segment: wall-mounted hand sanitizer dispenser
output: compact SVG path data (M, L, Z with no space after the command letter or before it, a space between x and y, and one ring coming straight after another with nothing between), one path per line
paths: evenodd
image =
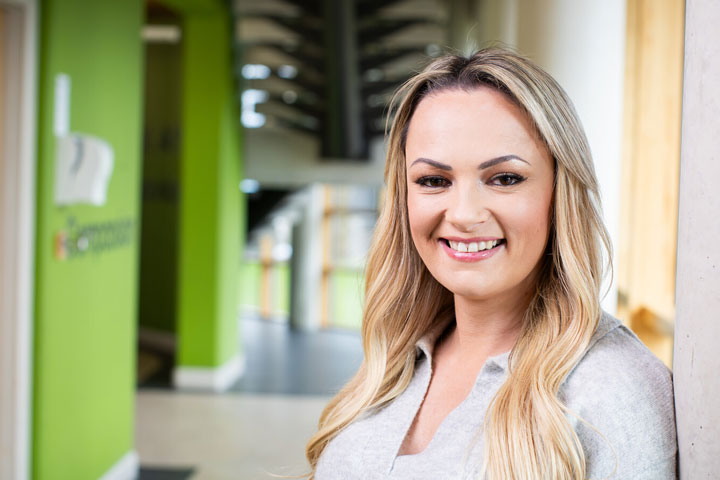
M70 133L70 95L71 83L69 75L59 74L55 80L54 131L56 138L55 199L56 205L68 205L76 203L87 203L100 206L106 203L107 191L114 164L113 150L110 144L102 139L90 135Z

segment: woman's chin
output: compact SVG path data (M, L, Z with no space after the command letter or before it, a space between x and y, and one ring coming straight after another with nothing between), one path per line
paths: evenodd
M467 285L452 285L445 287L456 297L460 297L466 300L476 302L482 302L490 299L497 298L498 294L501 293L493 289L479 288L476 284L471 287Z

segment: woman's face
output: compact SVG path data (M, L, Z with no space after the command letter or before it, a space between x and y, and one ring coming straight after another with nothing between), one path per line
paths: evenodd
M432 94L420 101L410 121L406 145L407 201L411 234L417 250L431 274L453 293L471 300L506 299L527 295L534 286L536 273L548 239L554 178L553 159L533 129L526 114L499 92L487 87L470 90L451 89Z

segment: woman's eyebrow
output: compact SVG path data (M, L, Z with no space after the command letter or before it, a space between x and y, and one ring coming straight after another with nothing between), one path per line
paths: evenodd
M478 169L485 169L501 163L513 160L519 160L529 165L529 162L518 156L510 154L512 155L506 155L488 160L482 163L478 167ZM412 162L411 167L418 163L424 163L445 171L450 171L453 169L450 165L434 160L422 157L421 157Z
M415 160L411 165L411 167L418 163L426 163L442 170L448 171L453 170L451 166L447 164L426 158L420 157Z
M501 163L513 160L518 160L523 162L529 165L529 162L515 155L505 155L503 156L488 160L482 163L478 167L478 169L485 169Z

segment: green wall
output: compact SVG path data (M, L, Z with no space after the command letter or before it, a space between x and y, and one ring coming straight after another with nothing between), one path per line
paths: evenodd
M148 43L145 47L145 89L142 214L139 308L139 323L142 327L175 333L177 290L178 220L180 147L182 139L180 127L181 111L181 77L182 55L181 44L167 43Z
M360 270L344 268L336 268L332 273L330 277L330 292L332 304L329 321L332 326L357 330L361 330L362 320L362 313L364 294L364 272Z
M237 287L239 276L242 226L244 221L244 202L239 189L241 176L239 115L232 77L231 20L224 3L217 1L191 1L173 0L164 3L175 8L180 15L183 34L182 59L182 109L181 122L180 187L177 313L178 349L176 359L178 366L217 367L230 360L239 350L237 319L238 298Z
M40 3L40 14L37 232L33 431L33 479L70 480L96 479L133 448L133 433L139 218L140 139L142 88L142 47L139 34L143 15L142 1L45 0ZM108 141L114 150L114 167L104 207L81 205L57 208L53 201L55 141L53 133L54 77L59 73L67 73L72 81L71 130L96 136ZM66 236L64 261L55 257L55 241ZM78 237L88 239L88 250L76 249Z
M228 361L239 349L237 325L239 257L242 246L241 233L245 216L244 201L239 190L241 173L239 113L232 78L231 21L226 4L213 0L168 0L161 3L175 12L182 31L182 42L178 45L147 45L144 183L140 310L141 326L176 333L178 349L176 359L177 366L216 367Z
M176 362L178 366L213 367L221 365L238 352L237 314L238 300L237 290L245 204L239 190L241 170L239 113L232 79L231 20L225 3L212 0L168 0L161 3L173 11L182 30L182 42L177 45L148 45L147 50L144 181L140 311L141 326L176 333L178 347Z
M33 479L97 479L133 448L133 433L139 265L142 108L143 92L143 47L140 36L144 4L139 0L42 0L39 57L38 169L33 431ZM177 175L179 197L176 209L178 238L176 257L177 281L167 279L169 296L175 288L179 340L178 364L192 366L215 366L224 363L238 351L236 312L241 230L244 219L244 204L238 188L241 173L239 127L232 81L230 20L225 4L208 0L188 2L168 1L181 10L183 31L180 130L185 132L179 150L179 169L175 172L150 168L147 178ZM114 149L114 166L105 206L80 205L60 207L54 205L55 140L53 132L54 80L60 72L71 78L71 131L101 137ZM162 228L163 212L145 212L158 218L153 227Z
M252 314L258 314L262 307L262 272L263 268L260 262L246 260L242 262L241 275L239 283L239 303L241 311ZM270 308L273 316L287 317L290 313L290 263L273 263L270 273L271 277Z

